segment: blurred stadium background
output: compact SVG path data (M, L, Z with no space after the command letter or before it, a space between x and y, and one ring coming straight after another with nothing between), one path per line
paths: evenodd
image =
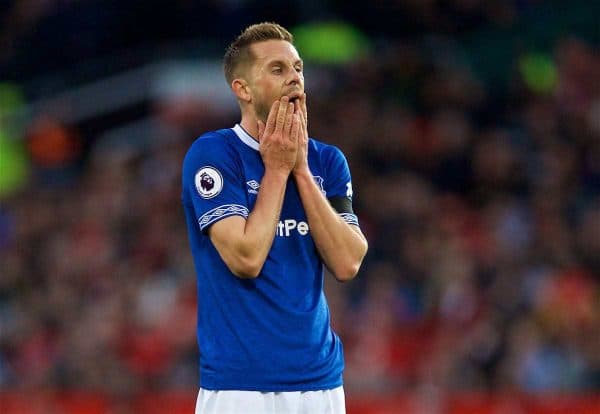
M345 285L328 280L327 287L334 325L344 340L347 365L345 379L349 414L600 413L600 3L592 1L512 0L279 1L229 0L195 1L3 0L0 7L0 413L190 413L197 393L197 351L195 337L195 279L180 202L180 165L188 145L203 131L234 125L239 112L221 73L220 59L228 42L248 24L272 19L292 29L305 59L311 135L338 145L347 154L353 173L356 209L372 247L358 279Z

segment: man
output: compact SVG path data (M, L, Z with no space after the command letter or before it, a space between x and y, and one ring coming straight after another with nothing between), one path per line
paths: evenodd
M302 62L293 44L293 37L286 29L272 22L249 26L229 47L224 58L225 76L241 107L241 122L232 128L206 133L194 142L184 159L182 196L198 281L198 337L200 352L200 389L195 412L204 414L251 413L345 413L342 383L343 353L340 340L330 327L328 306L323 291L324 265L340 282L354 278L368 249L352 209L352 188L348 165L340 150L309 138L307 132L307 115Z

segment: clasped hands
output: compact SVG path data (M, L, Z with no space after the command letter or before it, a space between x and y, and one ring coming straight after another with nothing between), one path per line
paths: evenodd
M308 169L307 155L308 149L307 117L306 104L306 95L304 92L299 98L291 102L288 96L284 96L274 102L271 108L265 125L262 121L258 121L259 139L259 150L266 169L271 169L287 175L291 173L298 173Z

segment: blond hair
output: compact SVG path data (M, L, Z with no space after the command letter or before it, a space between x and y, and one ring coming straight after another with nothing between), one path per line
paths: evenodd
M247 68L251 63L255 59L249 47L255 43L270 40L282 40L293 44L293 35L287 30L279 24L270 22L264 22L249 26L229 45L224 56L224 71L227 82L231 85L232 81L239 76L240 72Z

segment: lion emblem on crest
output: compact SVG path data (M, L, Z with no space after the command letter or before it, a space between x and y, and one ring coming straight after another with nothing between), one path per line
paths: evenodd
M209 174L205 173L203 173L200 178L200 184L203 190L207 192L211 191L214 187L214 180Z

